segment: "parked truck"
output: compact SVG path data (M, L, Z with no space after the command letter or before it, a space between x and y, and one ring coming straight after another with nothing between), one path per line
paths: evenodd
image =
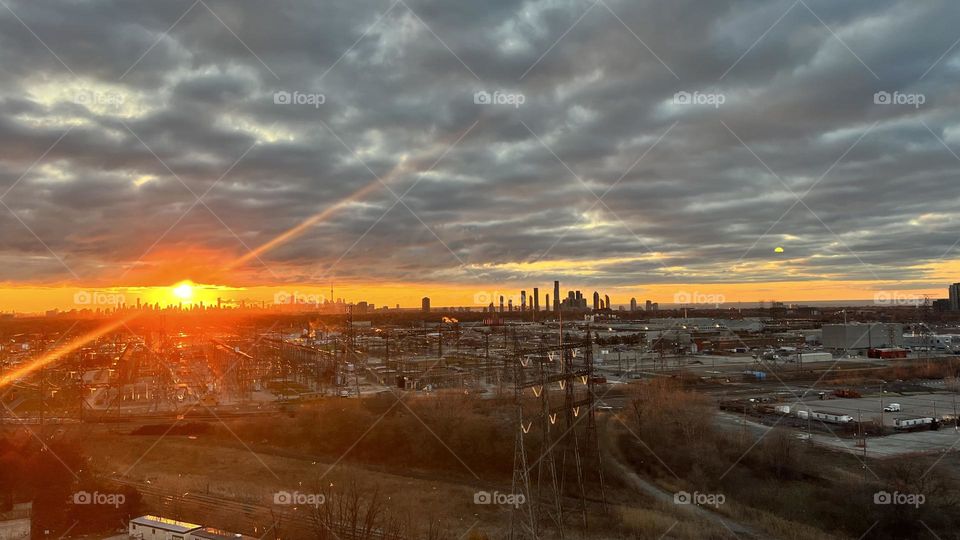
M890 404L884 407L883 410L885 412L899 412L903 409L901 409L901 405L898 403L890 403Z

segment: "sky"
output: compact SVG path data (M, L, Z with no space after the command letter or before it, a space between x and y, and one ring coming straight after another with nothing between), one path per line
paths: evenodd
M605 291L617 302L717 297L729 301L944 297L957 272L960 213L960 93L960 4L952 1L833 0L630 0L445 2L437 0L320 2L289 0L83 1L3 0L0 16L0 311L69 307L78 290L147 291L188 280L234 296L269 300L279 293L325 294L332 282L349 299L414 306L428 293L437 305L470 305L499 292L540 287L543 296L557 278L568 288Z

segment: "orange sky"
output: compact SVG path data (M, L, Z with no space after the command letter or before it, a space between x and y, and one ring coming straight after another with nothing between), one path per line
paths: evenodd
M947 287L960 273L960 261L949 261L921 264L908 268L912 273L923 275L923 279L893 282L844 280L831 277L759 282L750 281L751 272L763 270L757 266L729 271L729 282L699 282L694 279L681 283L610 286L588 285L597 270L582 262L554 261L530 265L514 264L521 273L543 275L542 280L517 280L508 285L490 283L474 285L423 282L393 283L336 282L334 296L352 302L365 301L381 306L419 307L422 296L430 296L433 306L461 306L481 308L491 302L498 303L500 295L519 304L519 290L526 290L530 296L535 285L540 288L541 306L545 306L545 295L552 295L552 279L560 279L562 295L579 288L589 299L595 289L610 296L613 304L627 304L633 296L642 304L647 299L664 304L701 304L772 301L799 302L852 300L874 300L902 304L947 296ZM327 301L330 296L330 283L276 284L262 282L263 267L253 260L240 268L224 269L224 264L234 259L221 253L190 249L152 254L137 264L96 282L80 284L64 283L52 284L0 283L0 312L40 312L50 309L110 308L119 301L135 306L138 298L145 303L159 302L161 306L202 302L211 306L220 298L227 302L249 301L275 303L295 297L306 303ZM173 293L173 287L186 280L195 284L190 298L182 298ZM790 260L769 262L774 265L786 265ZM111 278L124 285L110 286ZM271 265L282 273L284 268ZM261 279L254 277L259 270Z
M325 301L330 295L329 285L301 285L230 287L194 284L192 297L186 300L174 294L172 285L168 287L81 288L69 286L0 286L0 311L35 312L56 308L62 310L90 308L108 308L120 300L133 306L139 298L143 302L166 304L202 302L206 305L215 304L218 297L226 301L264 301L269 304L296 296L302 302ZM647 299L667 305L689 297L684 303L783 301L802 302L848 300L871 300L878 297L904 303L927 294L932 299L947 297L945 286L914 287L921 284L910 284L909 288L878 288L875 282L802 281L793 282L726 284L662 284L633 287L615 287L597 288L603 294L609 294L614 304L627 304L632 296L642 304ZM509 287L502 286L470 287L423 283L335 285L334 296L352 301L367 301L379 305L418 307L423 296L430 296L433 306L455 306L482 307L491 301L497 303L500 295L508 299L524 288L530 296L534 283ZM552 281L535 284L540 287L541 307L545 302L545 295L552 294ZM578 287L575 283L561 282L562 294ZM590 297L595 289L579 286Z

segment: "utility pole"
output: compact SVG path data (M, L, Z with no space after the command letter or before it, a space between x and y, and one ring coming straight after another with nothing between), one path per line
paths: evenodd
M881 411L880 412L881 416L880 429L880 434L883 435L884 429L884 404L883 406L884 383L881 383L880 392L880 407Z
M958 419L957 414L956 395L954 395L953 398L953 406L955 426L955 431L956 431L960 430L960 419ZM1 424L3 422L1 421L0 421Z

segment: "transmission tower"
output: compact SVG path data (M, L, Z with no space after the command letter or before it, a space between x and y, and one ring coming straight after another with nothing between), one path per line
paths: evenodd
M513 479L514 494L524 494L526 503L515 508L511 520L511 538L542 538L547 519L553 528L548 536L565 538L564 512L571 509L564 503L572 498L577 500L584 529L587 528L587 474L594 468L601 499L605 501L599 442L596 431L592 344L589 331L585 340L513 351L514 394L517 418ZM539 451L536 459L530 464L530 451L535 448ZM582 426L585 436L577 431ZM568 480L576 485L570 488ZM536 467L535 477L531 474Z

